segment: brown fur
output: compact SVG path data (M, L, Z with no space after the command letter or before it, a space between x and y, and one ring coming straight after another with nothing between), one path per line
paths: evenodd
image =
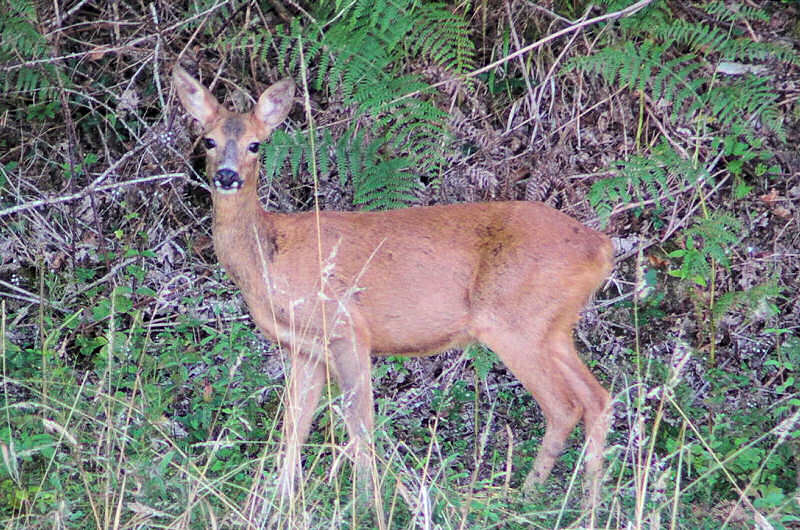
M345 416L358 475L368 476L373 418L370 355L423 355L480 340L490 347L533 395L544 411L548 427L541 448L524 488L545 481L565 441L579 420L584 419L588 444L586 465L592 497L598 492L611 398L578 357L570 334L581 309L612 268L612 246L606 236L539 202L495 202L412 208L382 212L327 212L284 214L264 211L257 196L258 154L248 151L250 143L263 141L288 114L294 91L291 82L281 81L264 92L251 114L234 114L222 107L204 87L177 66L173 80L184 108L198 120L217 147L207 152L207 172L212 181L221 168L235 172L242 184L236 192L213 187L215 249L220 262L242 292L256 324L269 337L287 346L293 360L284 430L286 454L280 478L281 493L291 497L300 471L300 445L305 441L325 377L325 361L346 396Z

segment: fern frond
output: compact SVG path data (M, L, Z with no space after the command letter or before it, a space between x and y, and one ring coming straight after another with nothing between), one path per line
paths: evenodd
M752 61L777 60L782 62L796 65L800 64L800 56L790 47L779 44L768 42L758 42L748 39L743 38L729 41L722 46L720 52L723 60L747 60Z
M664 61L667 50L675 43L687 45L705 54L716 53L725 58L738 57L748 54L752 57L762 54L776 53L776 46L764 47L752 41L745 45L729 38L727 34L705 25L676 21L666 26L652 28L652 34L665 41L658 46L648 39L638 46L629 40L620 46L609 46L601 49L592 56L576 58L567 63L566 69L577 69L602 75L607 82L641 90L649 88L654 100L664 99L672 105L671 120L682 119L692 121L701 113L727 129L739 123L750 127L759 120L780 137L785 137L776 111L777 95L769 88L770 78L749 76L711 80L703 75L703 64L695 54L684 54ZM788 50L781 53L792 62L799 61L800 57Z
M667 47L677 44L687 47L694 52L708 56L719 55L719 60L760 60L773 59L792 64L798 64L799 59L796 53L789 47L769 42L757 42L739 35L739 32L730 33L704 23L693 22L677 19L668 24L652 26L651 33L654 37L664 42Z
M741 222L730 214L722 212L714 212L707 217L695 218L695 224L684 231L684 248L669 253L669 257L681 259L681 268L668 271L668 275L686 279L690 279L699 285L705 286L713 268L713 260L725 267L730 266L729 254L731 249L738 241L738 236L741 232L742 226Z
M272 134L270 142L265 143L262 149L262 163L268 182L275 178L279 178L284 165L288 159L292 161L291 165L294 177L297 177L297 160L304 152L308 143L303 135L298 132L293 136L280 129L276 129Z
M37 28L38 25L34 3L28 0L14 0L0 14L0 62L27 61L41 59L47 56L49 50L47 41ZM42 64L34 68L20 68L0 69L0 81L4 94L14 93L25 94L29 100L34 95L39 102L47 101L55 98L55 87L52 82L59 73L53 64ZM65 84L71 84L65 79Z
M732 311L739 311L744 310L750 313L757 311L762 308L774 314L779 311L774 305L773 300L780 295L780 288L776 281L770 281L765 283L757 285L744 291L731 291L721 294L715 302L712 311L712 317L714 321L718 321L724 316Z
M646 91L649 85L653 100L664 98L673 104L673 121L680 115L680 111L687 102L694 102L699 98L700 90L706 80L692 78L701 67L693 55L682 55L662 63L665 52L665 46L647 42L638 47L628 40L621 46L609 46L598 51L595 55L575 58L567 63L566 70L578 69L599 74L610 84L620 84L635 89Z
M367 209L377 209L394 208L413 200L413 193L419 186L419 178L411 171L414 161L408 157L384 156L381 152L384 144L381 140L366 141L362 130L349 137L343 138L337 152L348 159L346 165L352 178L354 187L354 203Z
M593 184L587 197L592 207L597 211L601 218L606 218L613 211L613 205L620 202L643 201L657 199L655 214L664 209L675 199L670 192L670 183L677 183L682 187L688 184L710 179L708 172L703 168L696 167L691 161L683 159L668 143L662 142L649 156L634 155L630 159L616 162L615 176L598 180Z
M764 10L759 8L736 2L732 3L721 0L713 0L704 6L704 10L721 21L732 23L742 20L766 22L770 20L769 14Z
M724 126L729 127L735 123L742 121L748 123L761 117L765 110L772 108L777 102L778 96L771 88L769 79L767 78L749 75L728 83L718 83L709 90L702 96L702 100L706 107L712 110L712 116Z
M312 74L316 88L337 92L359 121L358 134L351 126L343 137L322 139L329 149L319 149L317 154L321 169L333 167L333 157L340 180L352 179L355 203L367 208L386 207L411 200L423 174L437 173L446 161L443 152L447 135L447 113L438 108L426 95L430 87L416 76L400 74L399 65L410 56L423 58L459 74L473 67L474 53L467 22L441 4L420 4L415 0L378 1L357 0L343 7L322 2L313 14L319 25L305 28L295 19L286 27L275 28L273 37L264 36L257 41L277 52L279 68L297 72L301 43L305 62L317 69ZM298 145L292 144L265 156L265 165L272 165L267 174L276 175L278 164L290 163L292 175L297 173L308 153Z
M428 56L433 63L449 70L456 75L464 73L473 68L475 48L469 34L469 27L465 19L450 12L444 4L435 3L421 5L417 11L409 40L412 54L423 56Z
M668 46L675 44L679 44L687 46L690 50L701 52L704 50L719 50L730 37L728 33L717 27L713 27L706 24L686 21L678 19L668 24L655 26L651 28L651 33L654 37L663 42Z

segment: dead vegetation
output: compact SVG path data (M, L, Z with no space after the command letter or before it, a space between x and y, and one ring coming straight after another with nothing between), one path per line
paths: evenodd
M623 78L565 66L571 58L590 56L610 41L631 39L630 18L584 26L520 55L513 53L558 31L613 10L577 2L489 2L448 8L468 22L475 63L460 76L424 57L403 57L394 67L437 87L424 97L446 113L447 141L430 151L443 153L438 173L423 173L412 204L511 199L541 200L614 237L618 266L585 315L575 337L593 371L618 396L606 508L610 526L671 519L678 526L722 521L791 527L798 519L797 365L800 361L800 153L800 5L796 2L742 1L714 2L743 17L727 17L703 4L659 0L649 5L666 19L701 24L748 42L774 44L795 59L775 54L728 62L720 72L720 56L677 44L663 51L664 63L689 51L701 57L691 79L710 79L698 91L743 74L767 79L758 94L771 94L770 115L753 114L750 130L731 134L723 120L652 95L651 85L631 86ZM314 177L307 157L286 161L278 178L262 178L262 202L279 211L326 209L354 209L353 179L340 175L335 141L354 129L370 131L376 116L359 113L334 82L313 83L319 63L280 65L280 40L264 46L242 38L291 21L315 24L313 5L291 2L17 2L0 19L4 90L0 102L0 286L3 305L5 422L0 431L6 469L0 472L0 510L7 521L35 526L82 510L97 524L116 512L128 521L176 519L194 510L198 492L189 488L158 509L147 493L127 485L102 494L92 488L92 476L106 464L75 449L47 428L49 444L76 461L64 465L84 480L66 509L45 494L49 454L33 441L43 430L41 418L61 424L80 447L132 425L156 424L168 445L201 438L188 427L204 405L254 400L241 433L230 427L215 408L197 431L221 441L233 431L241 458L256 459L261 453L244 442L260 439L280 402L281 358L274 350L251 361L259 372L244 395L242 379L218 375L231 363L237 378L242 357L266 347L251 335L244 305L218 267L210 242L210 203L193 125L178 107L167 73L179 59L233 108L250 108L249 96L283 76L307 72L313 128L331 134L330 165ZM392 438L407 441L396 453L422 455L463 476L446 487L465 486L494 514L516 513L521 528L543 504L518 510L505 499L531 462L538 441L509 454L509 436L540 439L541 420L522 388L482 351L471 364L459 351L428 359L376 362L376 401L391 421ZM682 178L680 160L657 184L614 202L593 199L599 181L622 174L621 160L662 159L663 145L706 172L697 180ZM108 410L96 420L66 421L74 389L93 382L114 388L132 411ZM161 386L158 373L184 370L153 418L148 416L144 385ZM566 484L581 453L578 438L556 469ZM301 105L296 105L287 125L288 133L307 133L311 124ZM219 488L210 502L223 512L236 494ZM145 472L143 463L124 454L119 459L132 477ZM252 467L244 466L234 483L246 491ZM742 145L722 148L711 140L738 138ZM409 521L435 520L409 507ZM707 268L693 268L687 256L706 259ZM638 47L655 38L640 28ZM380 148L378 159L406 155ZM496 67L476 75L478 68L504 58ZM505 475L506 459L514 461L514 476ZM487 515L462 516L473 525ZM747 17L748 9L766 13L767 17ZM104 421L126 416L113 428ZM708 250L717 236L719 253ZM25 21L40 37L28 36ZM325 450L325 434L315 440ZM118 381L115 370L128 366Z

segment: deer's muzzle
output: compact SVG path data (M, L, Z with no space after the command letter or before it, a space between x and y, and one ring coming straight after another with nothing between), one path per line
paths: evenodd
M219 169L215 175L213 181L216 191L223 193L234 193L242 187L242 180L237 171L229 169Z

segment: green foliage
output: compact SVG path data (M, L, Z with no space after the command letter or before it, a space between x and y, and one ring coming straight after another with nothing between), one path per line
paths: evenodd
M764 145L763 130L770 131L778 141L787 141L770 68L760 65L744 65L730 61L780 61L797 64L800 59L791 49L754 41L741 22L769 20L768 15L762 10L738 4L716 1L698 7L706 12L705 22L688 22L674 17L666 2L655 2L637 14L620 22L621 35L608 31L609 40L591 56L572 58L565 68L602 76L607 83L637 92L640 115L636 140L639 147L647 105L669 109L670 125L682 133L660 141L654 149L613 163L611 177L596 181L588 195L589 201L603 219L607 219L619 204L633 204L633 213L640 216L646 209L655 228L664 226L663 214L691 189L703 214L690 220L682 232L676 231L679 248L668 255L679 261L679 267L669 271L669 275L712 290L704 299L711 318L709 359L715 364L716 324L725 312L746 303L750 295L768 299L761 291L716 293L716 267L729 267L731 255L743 239L744 226L737 217L721 209L713 212L708 208L706 194L717 183L710 173L719 159L732 178L732 198L745 198L755 186L748 179L781 172L779 168L769 162L773 155ZM706 165L700 162L700 153L706 153L702 158L715 161Z
M607 83L624 87L648 95L653 104L670 106L670 120L678 126L688 128L694 136L706 138L713 150L721 150L727 166L736 179L736 197L743 197L750 189L742 180L742 168L749 160L760 159L757 169L762 175L768 171L767 160L772 156L755 136L758 127L765 127L783 142L786 137L778 106L778 95L772 88L774 81L769 68L758 66L746 69L744 75L724 75L707 66L735 60L761 61L774 60L797 64L800 58L792 49L755 41L732 24L727 31L705 23L688 22L672 17L664 2L656 2L641 12L619 23L625 35L600 48L593 55L573 58L566 64L566 70L577 70L601 75ZM681 188L707 176L695 169L673 145L662 141L658 149L645 156L634 155L630 160L617 162L617 176L596 182L589 197L600 216L608 216L615 203L657 197L655 190L661 191L661 205L670 200L665 186L669 181ZM739 4L733 9L724 2L713 2L702 7L713 18L726 22L737 20L763 20L766 15L763 11Z
M765 364L763 374L749 368L727 371L716 369L716 345L725 340L723 323L727 314L745 315L743 326L769 320L779 313L776 301L783 291L775 279L742 291L725 288L736 283L720 270L733 271L748 229L725 201L712 203L710 199L720 188L721 179L729 179L733 201L743 199L757 186L763 186L770 175L782 172L771 162L773 154L765 144L765 131L780 143L787 140L770 62L799 63L798 55L790 48L771 43L754 41L744 22L762 23L770 18L766 12L746 4L717 1L692 5L706 12L700 23L678 19L671 3L658 0L634 16L615 22L593 56L572 58L565 68L598 76L611 86L630 91L640 111L636 142L638 152L611 165L612 176L595 182L587 198L603 219L621 209L646 218L657 230L670 224L672 239L665 242L674 265L667 275L689 285L702 346L695 354L707 357L711 368L703 377L711 386L700 406L696 390L681 382L669 390L666 400L682 407L683 427L671 420L669 411L653 433L657 454L670 455L657 463L663 469L675 454L679 464L663 476L668 483L664 491L675 491L681 502L718 503L720 499L739 498L731 484L744 485L765 512L778 513L790 521L800 513L790 494L796 487L792 470L796 467L793 445L764 430L766 417L773 426L797 417L794 341L787 337ZM642 148L650 118L658 119L665 114L669 122L659 129L670 138L657 141L652 149ZM753 389L772 377L780 381L769 390L780 389L782 399L754 395ZM645 399L638 405L648 419L657 413ZM645 298L639 309L640 321L651 307L651 298ZM699 215L674 214L678 211L700 210ZM618 9L632 2L620 1L609 7ZM798 435L793 424L786 438ZM695 422L691 435L685 424ZM741 396L732 407L731 396ZM682 381L680 377L668 375L669 380ZM686 527L703 526L694 521Z
M413 200L413 192L418 186L419 179L412 171L415 167L413 158L409 156L384 156L385 143L379 139L366 140L364 130L354 130L352 136L346 134L335 141L329 130L322 130L314 142L320 174L328 174L335 166L341 185L352 179L355 204L370 209L395 208ZM295 178L299 174L303 161L310 165L311 145L305 133L300 132L290 135L281 131L275 131L271 142L264 147L264 159L267 179L280 178L285 163L289 164L291 173Z
M414 161L411 156L384 157L379 153L384 144L379 140L365 141L363 131L357 131L353 138L344 137L337 146L337 160L340 168L339 177L341 181L346 180L348 173L352 178L355 204L371 209L394 208L413 200L413 192L418 186L418 182L413 173ZM340 171L345 165L349 171Z
M744 30L745 26L736 24L743 22L768 22L771 16L765 10L752 6L744 2L728 3L718 0L698 6L705 10L711 20L724 23L728 27L712 25L706 22L689 21L677 18L671 19L658 12L661 6L655 6L653 10L639 18L634 17L622 24L628 28L641 27L642 22L650 24L648 31L656 38L669 46L683 46L701 55L723 61L747 60L751 61L766 60L777 60L788 63L797 64L800 60L795 52L789 47L769 42L754 41Z
M499 362L499 360L494 352L482 345L478 344L474 344L469 347L466 353L467 357L471 359L473 364L474 369L479 379L485 380L488 374Z
M734 38L731 33L718 27L699 22L693 22L677 19L668 25L659 25L653 28L653 34L659 39L671 45L684 45L694 52L703 54L710 50L714 50L722 61L747 60L752 61L774 59L794 64L798 64L798 57L790 48L767 42L758 42L739 34Z
M773 153L763 147L763 138L753 138L748 134L739 134L732 132L722 137L715 137L711 146L713 150L720 151L727 161L726 168L734 178L734 198L741 199L747 196L754 187L745 180L747 165L754 165L752 171L758 178L768 174L772 175L781 174L780 165L774 164L768 166L767 162L773 157Z
M705 169L696 167L692 162L684 159L664 140L647 155L634 155L629 159L616 162L616 176L599 180L594 183L587 197L591 205L602 216L608 216L611 212L614 204L621 202L656 200L653 212L658 215L675 199L669 194L670 184L676 181L693 184L711 178ZM635 212L639 213L644 210L638 207Z
M28 119L36 119L42 111L58 103L53 101L55 93L54 85L58 72L55 66L44 61L49 54L49 44L37 28L39 24L34 3L30 0L9 0L6 7L0 13L0 63L7 67L0 68L0 85L4 94L13 95L24 100L26 106L33 108L33 114L28 114ZM22 66L29 62L34 64Z
M749 20L753 21L758 20L764 22L769 21L770 17L768 13L762 9L745 3L738 3L733 6L722 0L712 0L705 8L708 13L717 19L722 21L731 23L743 20Z
M676 270L670 270L668 274L683 279L688 279L702 286L706 286L712 270L712 259L721 265L726 266L730 264L729 256L731 247L737 243L742 226L740 222L729 214L718 213L706 218L696 219L695 224L684 231L684 248L676 250L670 253L668 257L680 259L681 267Z
M750 75L728 78L717 76L708 77L703 75L704 63L710 58L689 54L682 54L670 59L667 52L677 43L673 38L659 44L648 38L639 44L629 40L602 48L593 55L574 58L567 65L567 69L578 69L599 74L610 84L618 84L633 89L649 93L653 101L664 101L672 107L671 119L698 123L715 122L724 130L738 126L750 131L752 121L758 119L780 137L786 137L782 126L776 118L777 94L770 89L773 80L767 75L760 76Z
M715 321L719 321L723 316L733 311L745 312L747 314L757 313L762 319L777 314L779 311L774 302L775 298L779 296L780 290L776 282L772 281L756 286L744 291L732 291L726 292L720 295L715 302L712 312L712 317Z
M432 408L441 416L450 421L458 421L463 408L471 405L474 401L475 395L475 391L471 389L466 381L458 380L446 389L434 388L433 391Z
M732 478L740 484L751 483L750 487L769 503L784 504L784 508L799 514L797 507L790 508L791 499L785 498L785 493L793 490L795 486L792 474L794 456L791 444L775 444L774 437L764 431L764 417L780 421L773 407L744 404L738 407L730 408L729 396L736 393L747 395L757 383L750 376L717 369L708 371L707 379L712 386L710 404L716 411L711 422L699 429L705 443L692 443L686 462L688 479L703 476L702 487L693 487L689 498L698 497L708 502L717 500L722 496L736 497L730 490L728 478L720 472L720 461Z
M56 200L44 207L3 218L5 251L0 349L0 518L7 528L206 527L233 525L250 487L261 483L267 498L274 501L284 381L274 373L280 353L266 352L234 295L191 251L206 255L193 212L198 196L182 187L132 186L111 197L101 190L74 204L57 202L97 175L125 149L152 144L137 133L154 129L169 80L151 81L151 70L165 66L128 53L91 61L48 63L48 39L69 27L81 38L60 40L60 54L79 57L98 46L135 44L151 58L176 54L189 41L202 60L224 64L276 64L299 82L307 73L314 116L331 102L341 102L315 130L279 129L263 152L269 177L308 175L313 158L319 174L353 188L356 205L384 209L411 201L419 181L437 177L444 161L445 108L417 71L431 71L446 79L471 69L473 50L463 12L477 29L485 5L454 9L418 1L305 3L303 16L281 28L262 24L257 15L210 0L193 1L181 8L167 2L139 17L135 5L120 15L118 32L84 32L79 24L110 9L103 3L80 3L67 20L36 20L53 10L28 0L11 0L0 15L3 103L11 120L37 120L19 140L12 134L0 141L9 158L0 165L0 200L6 208L33 199ZM540 496L524 500L518 489L540 446L545 422L532 398L517 381L504 378L493 353L480 347L466 352L477 377L463 377L464 367L392 358L375 364L377 418L375 462L387 528L657 527L682 528L718 528L717 509L748 500L777 528L795 526L800 514L796 501L800 344L791 314L795 293L781 284L792 269L790 252L779 252L795 228L762 201L740 199L773 188L789 210L792 184L770 156L782 135L782 113L792 107L791 92L779 104L770 90L772 73L760 66L798 62L790 49L750 39L745 19L757 34L768 34L763 12L735 2L694 3L703 22L683 22L676 2L657 1L636 17L614 21L600 35L598 57L580 68L632 93L631 107L642 112L633 156L612 163L613 175L594 184L589 200L600 213L631 212L637 219L614 218L616 235L650 239L647 258L672 250L669 274L658 258L642 273L643 292L606 308L598 331L577 333L578 347L588 341L609 352L591 367L618 400L609 442L608 472L594 522L582 509L569 477L583 478L579 426ZM302 457L306 482L294 510L299 527L375 527L353 514L341 397L322 404ZM485 74L488 92L481 99L496 117L525 107L503 107L528 89L516 61ZM69 144L53 89L66 65L86 89L72 97L77 144ZM115 185L159 167L144 159L109 175ZM498 57L513 53L509 28L482 44ZM697 360L716 345L724 352L724 370L703 371ZM118 86L142 96L136 111L114 107ZM166 40L142 41L162 21L177 29ZM728 61L747 63L746 74L730 76L716 65ZM560 3L553 10L578 18L585 3ZM777 251L761 258L765 237L776 236ZM63 162L66 146L83 155L72 165ZM755 273L764 283L740 292L731 286L750 284ZM547 53L526 65L547 70ZM739 260L747 260L749 277L737 277ZM633 375L627 361L635 355L642 370ZM623 265L616 274L630 281L631 269ZM233 15L258 24L229 24ZM602 306L618 293L599 293ZM32 248L16 255L17 241ZM588 83L583 98L598 94ZM685 378L673 367L687 365ZM527 22L511 14L518 28ZM581 201L582 183L572 199Z
M253 52L300 77L300 68L308 68L314 90L335 93L352 112L352 123L335 139L328 130L317 133L315 154L322 174L335 167L342 182L350 178L355 191L354 203L366 209L397 207L411 201L421 177L434 178L445 163L442 140L447 134L445 123L447 115L428 98L429 86L416 75L406 73L401 69L409 60L428 61L458 76L472 67L474 47L470 41L466 21L440 4L428 4L408 0L393 3L358 1L334 10L335 3L319 2L312 13L316 23L305 26L296 18L288 26L249 35L235 44L254 48ZM292 174L297 175L299 160L310 161L311 140L299 133L290 140L276 136L273 142L284 140L281 146L267 150L264 161L272 176L278 175L285 159L292 161ZM276 58L267 57L272 50L277 50Z
M647 498L652 502L663 502L667 499L676 506L719 505L720 501L741 499L736 487L776 510L761 512L773 522L779 518L800 514L797 504L792 502L791 493L794 489L794 450L791 444L775 442L780 429L768 432L764 424L777 425L797 411L784 409L779 412L774 395L760 395L761 380L774 376L772 365L758 369L747 366L725 369L713 368L704 373L703 380L706 386L701 399L693 383L681 376L681 362L676 358L671 366L665 366L654 359L648 360L648 376L644 386L649 389L649 397L662 396L657 399L646 399L630 404L637 418L650 418L661 413L659 401L663 400L664 410L675 407L674 412L665 412L663 421L655 422L659 429L652 432L657 461L651 463L651 470L658 469L660 488L669 494L660 498L656 492ZM680 527L718 527L720 522L711 520L702 525L690 511L679 508L678 517L689 518ZM675 421L672 413L678 413L683 421ZM686 360L688 351L678 357ZM689 347L684 343L679 348Z
M118 488L121 468L137 483L137 495L142 503L161 506L163 518L170 510L181 509L194 486L210 477L225 477L219 485L233 500L243 496L241 489L224 483L233 478L239 485L251 479L248 474L236 470L247 467L253 456L235 446L245 440L268 440L277 414L270 414L261 425L264 411L254 396L275 382L263 375L262 356L251 328L237 322L221 333L185 316L165 329L149 329L136 306L146 294L132 287L136 272L122 276L123 284L95 298L88 311L81 310L61 318L45 318L44 344L21 347L9 343L3 348L2 379L3 422L0 431L3 458L0 462L0 517L7 521L17 513L47 514L66 499L72 499L63 509L71 527L97 527L90 504L103 505L102 499ZM195 458L203 462L202 471L186 459ZM82 448L105 447L100 454ZM199 300L184 300L186 304L198 305ZM267 406L277 408L274 398ZM257 452L257 444L247 446ZM66 476L74 478L62 484Z
M474 45L469 37L469 27L466 20L452 12L442 3L418 3L413 8L414 16L408 29L410 38L408 43L410 56L428 56L433 63L446 69L455 75L463 74L472 69L474 62Z
M775 413L781 416L789 415L800 409L800 384L795 376L800 366L800 338L786 330L774 330L779 336L784 335L777 348L775 357L764 362L766 367L774 367L787 374L776 388L777 392L786 394L789 398L775 408ZM792 426L791 437L796 440L800 440L800 423Z

